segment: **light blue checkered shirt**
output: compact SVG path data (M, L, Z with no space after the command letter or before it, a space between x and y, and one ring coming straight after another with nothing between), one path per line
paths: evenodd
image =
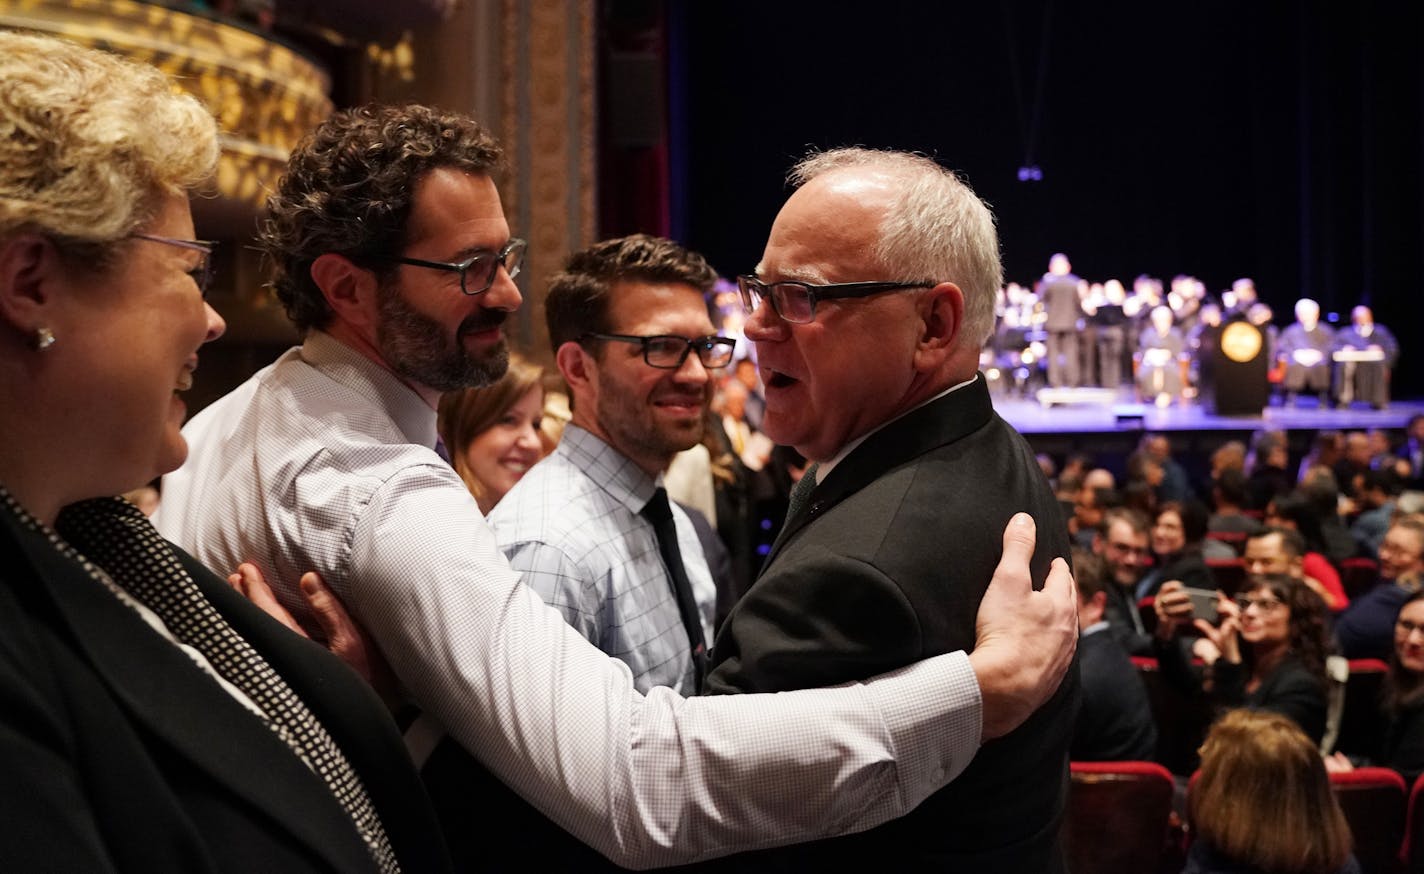
M655 686L668 686L687 696L695 693L689 642L651 523L639 514L657 487L656 480L589 431L569 424L553 454L533 467L496 506L488 518L501 549L526 583L594 645L631 667L636 688L645 693ZM683 509L672 505L681 553L701 613L705 639L711 640L716 590L695 532Z

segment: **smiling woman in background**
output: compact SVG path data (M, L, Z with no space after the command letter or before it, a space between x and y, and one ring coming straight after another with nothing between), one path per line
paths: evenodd
M60 41L0 31L0 618L0 871L440 871L449 868L432 815L393 726L369 688L325 652L279 627L188 556L164 541L137 508L117 496L178 467L188 452L180 430L200 346L222 334L224 322L202 297L211 244L196 239L187 193L210 177L218 156L216 124L196 99L178 95L158 70Z
M544 401L542 383L543 369L511 353L508 372L492 385L446 393L440 400L437 428L454 468L475 498L481 512L487 514L546 452L541 429Z

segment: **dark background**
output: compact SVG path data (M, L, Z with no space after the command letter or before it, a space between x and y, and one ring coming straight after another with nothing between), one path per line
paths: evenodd
M752 270L786 191L784 173L809 148L855 144L922 151L963 174L998 216L1007 280L1030 282L1042 274L1051 252L1066 251L1079 275L1091 280L1192 273L1218 293L1239 276L1251 276L1283 326L1297 297L1310 296L1347 321L1349 306L1366 301L1405 349L1395 375L1395 396L1424 395L1424 354L1417 334L1424 241L1424 16L1413 2L1156 4L1115 0L1008 0L1002 3L791 3L723 1L668 4L666 16L669 224L672 236L705 253L724 276ZM1042 182L1019 183L1016 170L1028 162L1042 167Z

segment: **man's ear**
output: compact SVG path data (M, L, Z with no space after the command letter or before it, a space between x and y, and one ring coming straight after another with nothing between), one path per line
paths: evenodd
M352 325L370 329L374 328L378 314L377 298L379 284L375 275L371 270L357 266L345 256L333 253L326 253L316 258L310 269L310 275L337 319Z
M555 354L555 362L564 380L574 394L587 393L591 387L596 387L597 373L597 363L593 356L578 343L573 341L567 341L560 345Z
M955 348L962 329L964 313L964 296L962 291L955 283L945 282L934 287L921 299L919 313L922 326L915 353L915 368L922 371L936 370Z
M0 321L27 338L41 327L54 327L55 285L65 274L60 254L51 241L38 234L22 234L0 244Z

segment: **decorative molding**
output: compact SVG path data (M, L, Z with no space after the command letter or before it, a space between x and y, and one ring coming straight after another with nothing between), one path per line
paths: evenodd
M236 25L158 5L130 0L0 0L0 27L48 33L153 64L174 78L179 87L203 101L215 114L222 131L222 151L213 194L229 202L210 205L225 225L239 215L246 221L241 233L246 235L272 181L280 175L292 146L332 112L330 78L324 70L287 46ZM201 199L194 204L201 213L205 211Z

